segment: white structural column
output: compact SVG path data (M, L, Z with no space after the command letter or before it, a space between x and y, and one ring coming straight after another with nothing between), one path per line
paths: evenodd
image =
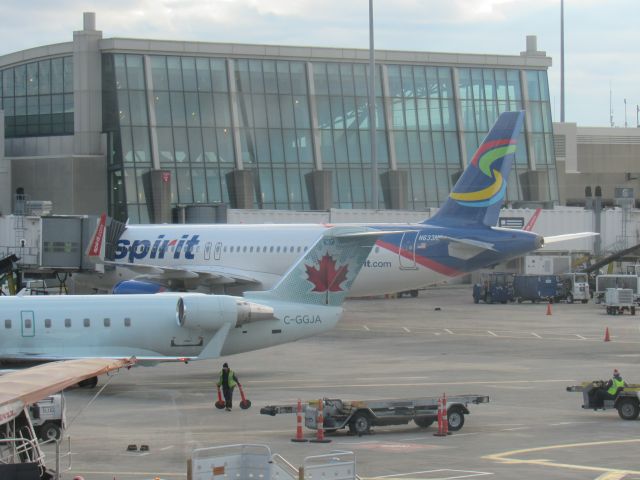
M319 128L315 90L314 71L312 62L306 62L307 90L308 91L309 105L310 122L312 133L312 142L314 165L314 170L323 170L323 164L321 154L321 133Z
M4 133L0 137L0 215L7 215L12 213L12 198L11 175L11 161L6 158L4 154L5 150L4 143ZM0 109L0 132L4 132L4 111Z
M152 74L151 61L151 57L148 55L144 55L144 69L148 118L150 131L150 146L153 170L160 170L160 165L157 130L156 104L155 98Z
M238 108L238 100L235 76L235 63L233 59L227 59L226 63L227 71L227 77L229 90L231 121L231 129L233 137L233 144L235 159L235 166L237 170L242 170L244 169L242 156Z
M521 90L522 94L522 100L525 111L525 123L524 127L529 161L529 169L535 171L536 169L536 164L535 151L533 147L533 139L531 135L531 130L532 122L531 118L528 88L528 84L526 74L526 70L521 70L520 73Z
M392 121L393 123L392 112L392 100L390 97L389 91L388 70L386 65L381 65L381 89L383 97L383 112L386 124L385 129L387 136L388 149L389 167L390 170L397 170L397 160L395 152L395 142ZM377 136L377 128L376 130L376 138Z
M452 68L452 78L453 92L452 92L454 101L456 122L458 129L458 133L457 133L460 152L461 160L461 166L463 170L466 168L468 162L467 153L465 137L464 122L462 114L461 102L459 96L459 73L457 68Z
M102 38L102 32L95 29L95 13L86 11L83 15L83 30L73 32L73 51L74 113L74 155L102 155L101 133L102 129L102 116L101 55L99 43Z

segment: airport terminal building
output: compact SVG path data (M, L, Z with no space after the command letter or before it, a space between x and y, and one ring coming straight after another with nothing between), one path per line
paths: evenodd
M371 208L371 178L367 50L107 38L95 27L95 14L85 12L83 30L73 32L73 42L42 46L0 57L0 99L4 117L4 157L0 156L0 213L15 211L14 194L19 187L27 199L52 201L56 214L93 214L107 210L113 217L131 222L170 221L172 206L221 203L240 209L326 210L332 208ZM552 60L537 49L535 37L528 37L526 51L511 56L390 51L376 51L376 141L381 209L422 210L440 205L499 112L526 109L526 121L507 193L510 204L542 203L552 206L559 198L547 73Z

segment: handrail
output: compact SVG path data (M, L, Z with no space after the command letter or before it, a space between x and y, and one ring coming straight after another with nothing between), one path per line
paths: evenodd
M279 454L273 454L272 457L272 462L280 466L285 466L288 470L289 468L290 473L296 476L299 474L299 469L293 465L283 457Z

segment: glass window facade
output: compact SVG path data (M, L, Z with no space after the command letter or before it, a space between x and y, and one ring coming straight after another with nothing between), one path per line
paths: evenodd
M71 56L41 60L0 70L0 108L4 110L5 118L5 138L11 138L36 136L69 135L74 133L73 74L73 60Z
M188 56L118 54L103 54L103 126L108 138L110 207L112 215L135 222L149 221L143 177L155 164L172 173L172 204L230 202L225 176L240 165L253 173L255 206L259 208L307 209L311 206L304 175L319 167L332 172L333 205L338 208L367 208L370 196L370 144L368 90L369 69L366 63L240 58L235 59ZM502 68L473 68L446 66L384 64L376 67L376 132L377 160L381 174L393 167L409 172L408 208L418 210L441 205L467 162L462 153L471 156L501 111L529 109L531 124L522 136L515 167L509 179L508 201L524 200L519 178L533 167L549 172L548 199L558 199L547 76L545 71ZM38 79L48 78L52 95L55 73L52 59L48 69L37 66ZM7 86L16 91L15 78L35 74L26 67L24 73L13 73ZM27 82L23 96L29 97Z

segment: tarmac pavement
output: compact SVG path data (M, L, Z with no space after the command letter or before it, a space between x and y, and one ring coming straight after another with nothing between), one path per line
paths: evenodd
M66 394L72 453L61 461L72 464L64 479L80 474L87 480L140 479L186 479L186 461L194 448L246 443L266 445L296 466L306 457L335 450L354 451L359 475L366 478L443 479L487 477L506 479L640 479L640 421L621 421L616 411L596 412L582 409L582 395L565 391L566 387L586 380L608 379L616 367L628 382L640 383L640 316L609 316L596 304L554 304L551 315L546 315L546 304L473 305L470 285L423 290L418 298L357 300L347 301L345 317L336 329L322 336L276 347L211 361L134 368L107 379L102 377L97 390L75 389ZM462 430L444 438L432 436L436 428L421 429L414 424L373 428L373 434L359 437L340 431L328 436L333 441L327 445L290 443L295 433L295 415L260 416L260 407L328 397L349 400L434 396L442 394L489 394L490 404L468 406L471 412ZM247 411L239 410L240 395L236 388L233 412L215 409L215 383L223 361L228 361L237 374L254 406ZM149 445L149 452L127 452L128 444ZM611 342L603 342L606 327L610 330ZM106 386L94 402L90 400L106 382ZM315 433L305 429L308 438Z

